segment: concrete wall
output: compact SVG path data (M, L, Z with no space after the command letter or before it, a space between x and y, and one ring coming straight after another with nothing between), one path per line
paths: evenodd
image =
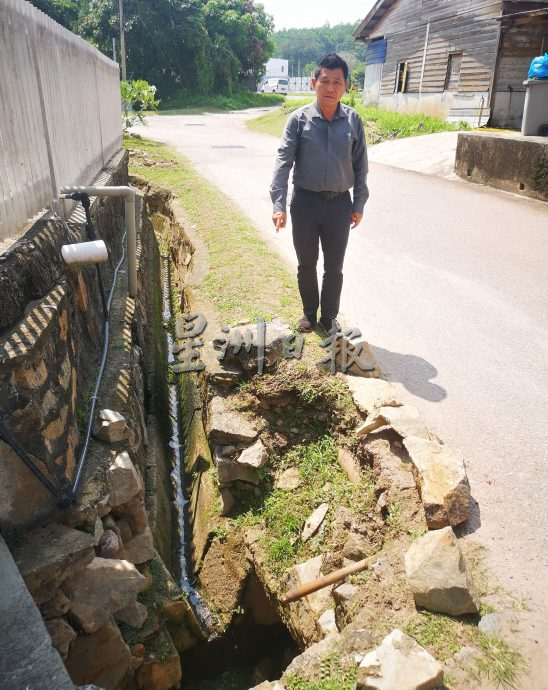
M38 213L51 206L60 186L87 184L121 147L121 109L118 65L92 46L23 0L0 0L0 7L0 123L0 240L12 237Z
M519 135L503 135L475 133L460 133L457 146L455 172L463 179L522 195L548 201L548 139L540 137L523 137Z

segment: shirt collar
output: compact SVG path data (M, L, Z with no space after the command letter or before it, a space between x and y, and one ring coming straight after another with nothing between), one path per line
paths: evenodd
M339 102L337 110L334 119L348 118L348 114L342 102ZM325 119L321 113L318 107L316 99L310 105L311 116L320 118Z

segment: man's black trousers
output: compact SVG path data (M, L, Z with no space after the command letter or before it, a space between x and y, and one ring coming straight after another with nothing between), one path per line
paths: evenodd
M315 323L318 309L321 306L321 316L327 319L337 318L343 281L343 263L349 235L352 203L349 191L333 199L323 198L298 188L294 190L290 208L293 232L293 241L298 260L298 282L304 313ZM320 302L316 268L321 244L324 260L324 270Z

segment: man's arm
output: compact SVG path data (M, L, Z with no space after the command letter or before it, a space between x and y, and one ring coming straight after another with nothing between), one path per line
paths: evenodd
M288 180L291 169L294 163L298 145L298 115L292 114L289 118L283 133L278 152L274 170L270 193L273 206L273 214L272 218L277 230L281 228L285 227L287 216L286 211Z
M362 219L364 207L369 195L367 184L368 162L364 127L358 115L356 119L357 133L357 137L354 143L352 153L352 162L354 175L353 198L353 212L351 215L352 227L356 227Z

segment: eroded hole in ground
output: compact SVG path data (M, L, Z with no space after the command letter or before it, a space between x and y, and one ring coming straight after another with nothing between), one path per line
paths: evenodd
M295 656L299 654L298 647L267 597L257 577L252 572L249 576L241 607L237 609L232 622L223 635L209 642L205 642L181 654L181 664L184 671L181 690L246 690L265 681L278 679Z

